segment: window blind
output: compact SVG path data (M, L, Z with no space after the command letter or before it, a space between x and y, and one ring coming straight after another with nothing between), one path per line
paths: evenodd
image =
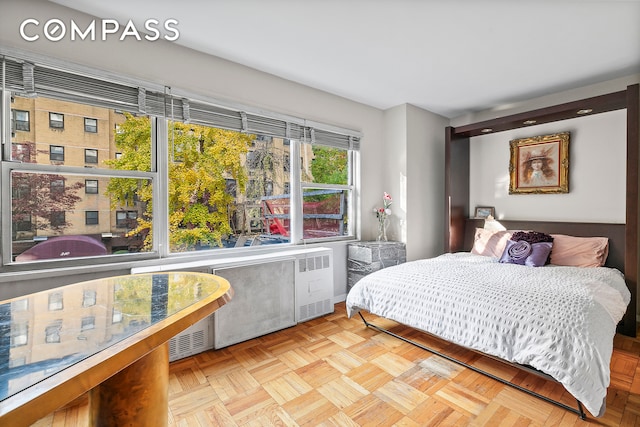
M303 119L290 119L231 108L200 100L174 96L168 91L164 93L142 87L49 66L2 57L5 71L5 87L24 96L39 96L48 97L135 113L139 113L168 118L174 120L255 134L298 140L346 149L358 150L360 138L358 133L349 131L336 131L329 126L325 129L321 124L306 125Z
M2 64L4 72L4 82L2 82L3 86L8 89L14 91L23 91L24 86L22 64L16 61L11 60L7 58L3 58Z

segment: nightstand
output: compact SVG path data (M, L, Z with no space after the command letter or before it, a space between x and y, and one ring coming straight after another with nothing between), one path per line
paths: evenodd
M375 271L391 266L400 264L406 262L406 248L405 243L392 241L365 241L348 244L347 273L347 293L355 283L363 277Z

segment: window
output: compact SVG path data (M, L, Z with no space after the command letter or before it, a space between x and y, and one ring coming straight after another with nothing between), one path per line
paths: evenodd
M91 118L85 118L84 121L84 128L85 132L92 133L97 133L97 125L98 127L97 119Z
M101 219L97 208L108 210L112 198L107 194L106 189L112 188L117 191L126 189L131 198L137 197L132 188L150 187L148 180L97 177L89 179L73 174L62 175L12 171L11 176L12 234L14 238L11 244L13 261L22 262L27 260L26 256L21 258L20 254L29 248L22 240L38 240L45 236L58 235L70 235L75 236L99 233L117 233L115 218L111 219L111 213L103 213ZM132 235L117 236L117 246L130 252L144 252L145 231ZM137 218L146 208L145 203L138 202L129 214L129 218ZM127 230L134 230L139 224L134 219ZM95 224L101 224L100 229L96 229ZM126 206L127 202L123 201L121 206Z
M82 307L87 307L94 306L96 303L97 292L94 290L84 290L83 293L83 298Z
M88 225L98 225L99 223L99 212L97 211L85 211L85 224Z
M98 180L94 179L88 179L90 180L85 180L85 193L88 194L98 194Z
M138 215L137 211L116 211L116 226L119 228L126 228L130 229L135 227L137 221Z
M98 163L98 150L94 149L85 149L85 163Z
M24 298L26 299L16 300L11 302L11 309L13 312L26 311L28 310L29 306L29 299Z
M66 225L66 213L63 211L51 211L50 216L50 224L52 228L62 227Z
M2 265L23 262L28 240L38 242L54 236L112 235L103 262L121 262L126 256L111 257L112 253L126 254L127 261L142 253L163 258L175 253L234 248L242 236L264 244L301 244L307 239L339 239L353 235L354 205L354 164L358 159L359 133L309 121L260 110L245 111L221 101L188 95L174 97L167 91L149 88L129 77L104 79L92 76L90 70L52 68L44 58L26 61L3 56L0 60L8 68L5 85L11 92L11 109L3 109L1 124L30 130L11 134L10 149L6 143L1 168L12 190L0 198L0 209L12 224L12 232L2 234ZM34 269L53 267L53 263L69 266L88 264L71 257L60 260L51 255L32 264ZM70 117L68 132L61 134L45 130L47 113L51 130L64 130L64 116ZM43 120L30 121L32 112L40 110L47 105ZM106 76L105 72L94 70L94 76ZM0 129L0 134L9 136L8 129ZM153 230L159 225L168 229Z
M63 146L51 145L50 148L50 153L49 157L51 161L64 161L65 159L65 149Z
M17 347L25 345L28 343L28 324L27 320L22 322L16 322L11 324L10 347Z
M118 252L141 253L153 251L151 204L153 200L153 182L158 172L152 172L152 118L140 114L134 115L100 107L49 98L28 98L15 95L11 110L34 111L38 100L76 121L68 123L70 132L64 133L64 143L58 135L43 137L44 141L18 134L11 138L11 159L31 164L22 164L18 161L2 163L3 169L10 172L10 206L2 206L1 210L11 212L12 233L5 233L7 247L12 249L0 255L4 264L31 261L47 261L46 253L40 253L36 260L30 255L20 256L33 245L24 244L26 240L41 241L52 236L78 236L110 233L116 237L105 243L116 245ZM112 131L92 134L90 147L86 143L87 133L70 128L73 123L95 124L90 117L97 112L105 119L105 128ZM119 210L129 211L126 231L136 231L127 235L116 224L115 213ZM109 157L106 153L122 152L116 146L126 147L132 154L116 159L113 154ZM38 133L37 127L46 127L48 123L34 120L30 131ZM58 261L59 256L51 254L48 259ZM106 255L116 252L109 246ZM57 166L56 173L51 173L53 165ZM67 258L67 264L75 263ZM116 135L116 124L120 132ZM113 210L107 213L111 205Z
M32 233L31 235L32 227L31 214L22 214L18 213L13 216L12 226L12 230L14 234L14 240L29 239L33 237Z
M48 299L48 309L49 311L53 311L62 310L63 308L63 295L60 291L55 293L49 294Z
M234 179L226 179L225 182L225 192L235 198L237 195L237 181Z
M283 171L285 172L289 172L290 170L290 158L289 153L284 153L283 158Z
M122 322L122 320L123 316L121 311L115 308L113 308L112 315L112 323L118 323Z
M303 143L300 148L304 159L301 163L301 174L303 182L303 235L305 239L342 236L350 234L347 211L350 198L349 173L349 152L345 149L315 144Z
M14 123L13 129L17 131L30 131L29 111L19 110L13 110L13 125Z
M50 112L49 115L49 124L50 128L57 129L64 129L64 114Z
M65 191L65 180L60 178L53 178L50 182L50 193L53 198L56 195L63 194Z
M86 316L81 319L81 332L87 331L88 330L95 329L95 316Z
M60 343L61 339L60 335L62 323L62 320L56 320L45 328L45 343Z
M33 163L32 152L34 148L34 143L30 142L21 143L17 143L13 142L11 146L11 159L16 161L28 163Z

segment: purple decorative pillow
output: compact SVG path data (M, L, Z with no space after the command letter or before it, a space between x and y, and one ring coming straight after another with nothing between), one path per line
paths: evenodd
M531 244L535 244L544 242L548 242L553 243L555 238L550 235L541 232L533 231L519 231L512 234L511 240L518 242L519 241L525 241ZM550 264L550 253L548 257L543 265Z
M546 263L552 248L552 242L547 242L529 243L528 241L524 240L517 241L509 240L502 255L498 261L502 263L510 263L535 267L544 266Z

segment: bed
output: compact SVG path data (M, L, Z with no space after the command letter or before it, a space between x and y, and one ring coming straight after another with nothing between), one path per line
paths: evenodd
M561 383L577 400L577 409L527 390L522 390L576 413L584 419L583 405L594 416L603 416L609 378L609 367L616 328L626 311L632 297L621 270L616 267L621 237L615 225L602 225L611 236L586 237L552 234L558 243L556 256L544 256L544 261L535 267L501 259L511 241L514 231L490 232L477 227L477 223L470 221L466 228L473 230L473 245L470 252L447 253L434 258L414 261L377 271L363 278L352 287L346 299L348 317L360 313L367 326L395 335L366 321L362 310L387 318L462 346L535 372ZM587 255L575 252L576 243L594 242L586 247ZM507 381L495 378L506 384L519 387ZM484 371L472 368L480 373L494 377ZM450 360L469 366L447 356Z

